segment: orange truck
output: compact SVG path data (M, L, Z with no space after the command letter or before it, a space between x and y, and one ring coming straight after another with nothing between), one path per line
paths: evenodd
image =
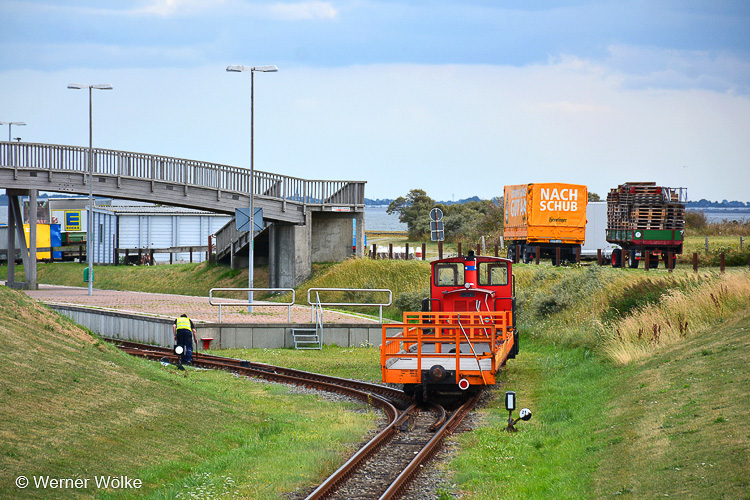
M540 252L539 257L549 257L554 261L559 247L561 259L573 262L585 239L586 214L588 198L587 187L583 185L556 183L533 183L535 184L512 185L504 187L504 228L503 235L508 251L507 258L515 261L520 257L525 264L536 258L537 247Z

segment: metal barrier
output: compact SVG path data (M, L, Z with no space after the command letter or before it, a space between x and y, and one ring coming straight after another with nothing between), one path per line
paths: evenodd
M291 306L295 304L296 294L295 290L290 288L212 288L209 292L209 304L212 306L219 306L219 322L222 323L222 306L248 306L252 305L273 306L286 306L288 315L288 323L291 323ZM251 303L249 300L245 302L237 302L238 299L228 299L234 302L216 303L213 302L213 291L225 291L254 292L258 291L273 292L291 292L292 294L291 302L287 303L265 302L260 304L256 301Z
M379 306L379 320L382 324L382 310L383 306L390 306L392 302L392 291L389 289L362 289L340 288L310 288L307 292L307 301L311 308L311 322L314 321L313 315L316 307L329 306L350 306L354 307L359 306ZM388 303L361 303L339 302L322 302L319 300L319 296L316 292L316 302L311 302L310 297L312 291L351 292L388 292Z

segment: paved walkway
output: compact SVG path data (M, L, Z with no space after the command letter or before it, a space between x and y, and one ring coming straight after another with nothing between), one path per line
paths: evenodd
M39 284L39 290L24 290L27 295L42 302L69 305L74 305L114 311L174 318L184 313L194 320L206 322L219 322L219 307L210 305L207 297L202 297L136 292L93 289L93 295L88 296L88 288ZM222 306L222 321L226 323L287 323L287 307L255 305L253 313L248 313L246 306ZM325 311L323 317L324 323L372 323L378 321L348 314L330 311ZM310 307L295 305L291 309L291 323L311 323ZM221 299L222 302L229 302L229 299ZM257 304L268 304L268 302L257 302Z

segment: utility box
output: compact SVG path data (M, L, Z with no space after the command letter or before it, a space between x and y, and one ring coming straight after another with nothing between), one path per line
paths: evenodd
M508 249L508 258L513 259L519 245L521 251L520 255L526 263L536 256L536 247L540 248L541 256L554 257L559 247L562 259L573 260L585 239L586 213L588 198L587 187L583 185L556 183L537 183L535 184L512 185L504 187L504 240L510 245Z
M84 269L83 276L83 282L88 283L89 279L89 267L87 267ZM91 278L92 284L93 282L95 277L93 271L92 272Z

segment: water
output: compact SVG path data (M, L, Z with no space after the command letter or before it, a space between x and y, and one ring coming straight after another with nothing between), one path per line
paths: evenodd
M728 208L706 207L704 208L688 208L689 211L702 211L706 217L707 222L712 223L722 222L723 220L743 222L750 221L750 208Z
M365 206L365 230L370 231L407 231L408 229L407 224L399 222L398 214L394 214L390 215L386 213L387 206Z

